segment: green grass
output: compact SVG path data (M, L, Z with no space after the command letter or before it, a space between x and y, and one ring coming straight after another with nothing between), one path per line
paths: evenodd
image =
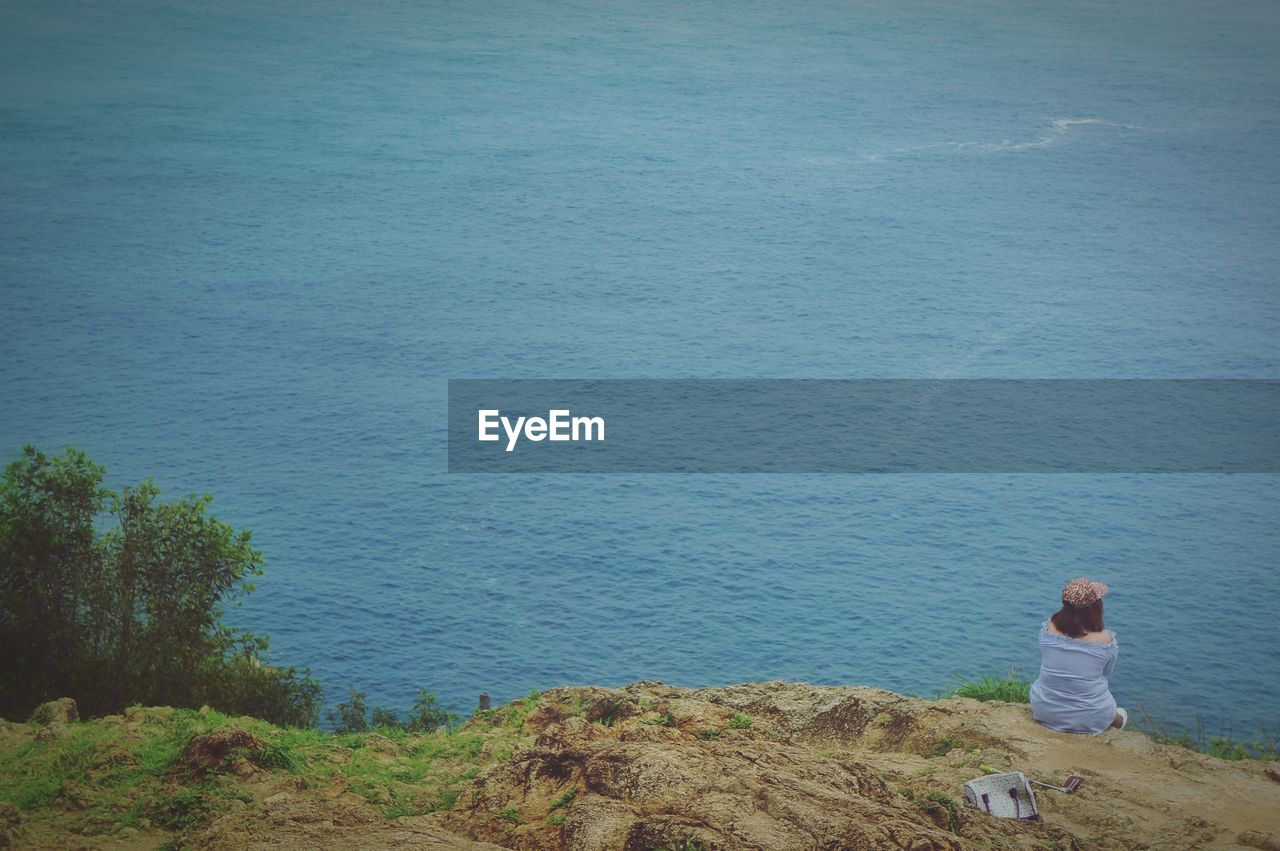
M1173 730L1166 724L1154 717L1140 705L1138 709L1139 721L1138 726L1156 741L1166 744L1177 745L1224 760L1235 761L1247 759L1270 760L1280 760L1280 722L1273 731L1261 730L1259 739L1242 740L1236 738L1230 729L1225 730L1219 735L1207 735L1203 718L1196 714L1194 733L1187 730Z
M754 723L754 719L750 715L743 713L734 713L731 718L728 726L733 729L748 729L752 727Z
M972 680L962 677L957 685L946 684L937 695L939 698L954 697L964 697L984 701L1002 701L1014 703L1029 703L1030 681L1020 678L1015 668L1011 668L1006 675L983 674Z
M558 809L568 806L575 798L577 794L578 789L570 789L564 793L551 804L548 809L548 813L551 813Z
M236 801L248 797L231 766L243 758L260 770L293 776L300 788L321 789L340 782L390 818L451 809L462 788L489 765L506 761L527 741L523 729L525 719L542 698L536 692L511 704L479 714L461 728L411 734L394 728L339 734L312 728L278 727L253 718L233 718L215 711L143 710L131 719L77 721L63 739L41 742L19 734L0 735L0 801L20 808L26 820L47 821L92 836L122 825L181 830L226 810ZM186 765L180 756L191 738L228 726L249 731L262 745L230 754L222 764L208 768Z
M180 764L180 755L189 738L229 724L230 719L218 712L144 711L125 734L126 724L101 721L71 723L65 738L43 742L14 737L0 741L0 800L16 806L26 814L58 815L65 819L68 828L94 836L120 825L135 826L146 820L165 829L179 830L212 813L226 808L232 800L244 800L245 795L234 780L216 772L200 777ZM252 719L239 719L238 725L259 735L276 727ZM268 759L279 759L278 754L268 753Z

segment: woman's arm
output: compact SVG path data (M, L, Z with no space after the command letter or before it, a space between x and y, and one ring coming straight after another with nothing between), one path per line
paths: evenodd
M1112 650L1107 661L1104 666L1103 671L1103 676L1109 678L1115 666L1118 656L1118 642L1113 633L1111 646Z

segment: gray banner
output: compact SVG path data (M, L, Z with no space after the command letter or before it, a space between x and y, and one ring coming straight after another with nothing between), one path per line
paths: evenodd
M1160 379L876 379L656 380L450 379L448 390L448 461L450 473L1051 473L1152 473L1280 472L1280 380Z

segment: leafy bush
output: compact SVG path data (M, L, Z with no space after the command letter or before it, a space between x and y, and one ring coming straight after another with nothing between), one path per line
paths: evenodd
M327 712L327 717L335 732L342 733L349 733L362 732L368 729L370 723L366 720L367 706L364 694L349 686L349 702L336 704L335 710Z
M447 727L459 721L459 715L448 711L436 705L436 695L423 689L419 689L408 719L403 725L405 730L409 732L427 732L443 727ZM531 694L531 700L536 700L536 694Z
M436 695L420 688L406 720L402 721L396 711L385 708L374 708L368 721L365 716L369 713L365 694L349 687L349 701L339 704L326 714L328 720L337 733L358 733L374 728L394 729L412 733L421 732L431 732L440 728L447 728L456 723L460 716L436 705Z
M321 689L306 673L266 665L267 638L231 629L221 622L222 608L254 590L249 578L261 574L262 555L250 545L250 536L207 514L210 495L160 502L158 487L149 480L116 493L101 486L105 470L75 448L51 459L28 445L20 459L8 465L0 482L0 682L0 715L22 719L39 703L62 696L75 697L84 716L116 713L131 703L196 707L206 703L231 712L255 715L281 724L308 725L315 722Z

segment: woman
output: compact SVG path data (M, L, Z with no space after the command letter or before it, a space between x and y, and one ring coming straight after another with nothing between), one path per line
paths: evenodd
M1118 655L1118 646L1114 633L1104 628L1102 596L1109 591L1107 585L1082 577L1071 580L1062 591L1062 608L1043 624L1039 636L1042 664L1039 676L1031 686L1030 697L1033 718L1053 730L1064 732L1097 734L1112 727L1123 728L1127 722L1128 713L1117 706L1109 690L1108 680Z

